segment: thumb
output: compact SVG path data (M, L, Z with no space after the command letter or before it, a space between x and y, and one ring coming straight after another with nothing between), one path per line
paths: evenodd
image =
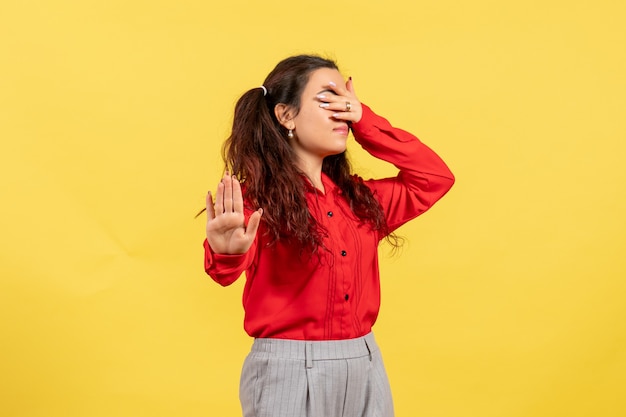
M247 227L245 231L246 235L250 235L253 237L256 235L260 222L261 217L263 212L263 208L260 208L250 216Z
M355 93L354 90L353 81L351 76L350 76L346 83L346 89L353 94Z

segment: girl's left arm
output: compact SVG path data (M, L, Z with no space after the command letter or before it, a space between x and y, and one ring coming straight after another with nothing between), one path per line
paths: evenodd
M432 150L411 133L394 127L384 118L375 114L370 108L362 103L363 114L359 122L352 124L352 131L357 142L369 153L377 158L390 162L400 170L396 177L365 181L380 202L385 213L390 232L426 211L448 192L455 180L454 176L443 160Z

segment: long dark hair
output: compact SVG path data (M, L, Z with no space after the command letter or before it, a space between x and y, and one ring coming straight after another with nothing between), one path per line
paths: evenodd
M281 102L298 112L302 93L313 71L322 68L339 69L334 61L317 56L300 55L284 59L272 70L263 83L267 93L261 88L252 89L243 94L235 106L232 133L224 144L223 155L227 170L238 177L243 185L245 202L251 209L264 208L263 219L271 242L281 239L291 240L312 252L322 245L325 232L308 210L306 196L305 177L296 164L296 155L289 143L286 130L275 117L274 107ZM389 236L388 229L382 208L369 189L358 176L351 174L351 168L345 152L326 157L323 162L322 170L341 190L355 216L378 232L382 236L387 236L392 246L397 247L399 242L394 235Z

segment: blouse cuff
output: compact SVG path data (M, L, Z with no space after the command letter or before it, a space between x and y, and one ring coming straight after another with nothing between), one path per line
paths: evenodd
M241 254L221 254L213 252L209 244L207 239L204 240L205 258L205 270L209 270L211 267L215 267L219 265L219 270L225 272L232 271L238 268L241 263L246 255L245 253Z

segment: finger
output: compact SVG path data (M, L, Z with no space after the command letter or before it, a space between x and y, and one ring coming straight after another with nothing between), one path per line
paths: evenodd
M210 190L207 194L206 199L206 204L207 220L213 220L215 217L215 213L212 196Z
M342 99L325 100L318 106L327 110L336 111L350 111L352 106L353 101L345 98L340 98Z
M349 77L348 81L346 83L346 88L352 95L356 97L352 77Z
M325 98L321 99L323 102L319 104L319 107L326 109L335 113L344 112L348 113L356 110L359 105L359 101L355 98L339 97L334 97L331 99L327 99Z
M252 238L256 235L260 222L261 217L263 213L263 209L261 208L260 208L250 216L246 230L245 234Z
M220 182L217 187L217 189L214 208L214 214L218 215L223 214L224 210L224 186L223 182Z
M228 213L232 212L233 206L233 198L232 177L226 172L222 180L224 184L224 213Z
M233 208L235 212L239 213L243 213L243 198L242 194L241 185L237 178L234 175L232 178L232 192Z
M359 113L352 111L340 111L333 113L331 117L334 119L349 122L358 122L360 119L360 113Z
M347 90L342 86L330 81L325 87L332 91L339 96L345 96L345 95L350 92Z

